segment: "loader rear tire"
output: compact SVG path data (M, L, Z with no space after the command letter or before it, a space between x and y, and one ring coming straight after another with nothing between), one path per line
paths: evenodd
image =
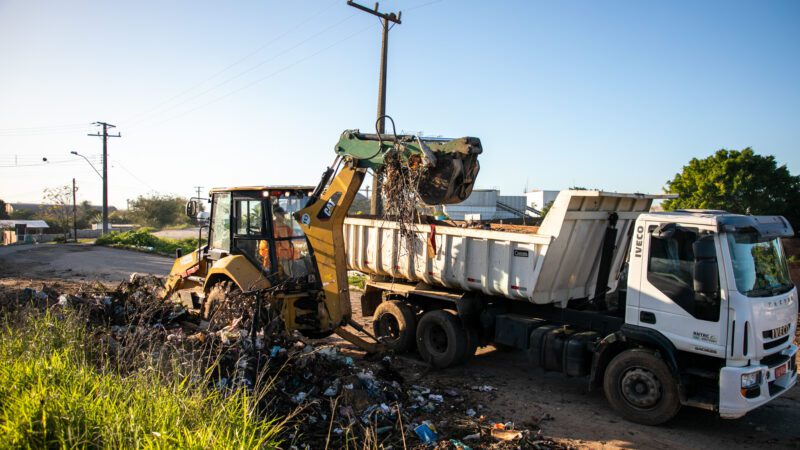
M622 352L610 362L605 372L603 381L605 396L616 412L629 421L646 425L659 425L673 418L678 412L681 406L677 383L666 363L651 351L643 349L631 349Z
M424 314L418 324L416 333L417 347L421 357L432 366L438 368L445 368L459 363L464 359L468 339L466 331L458 318L451 312L444 310L435 310Z
M374 335L389 349L399 353L409 350L414 344L416 337L417 320L414 313L408 305L398 300L385 301L378 305L373 316L372 326Z

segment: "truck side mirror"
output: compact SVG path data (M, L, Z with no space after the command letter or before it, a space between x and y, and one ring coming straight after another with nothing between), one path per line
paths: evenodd
M186 204L185 211L186 215L193 220L196 216L199 210L199 205L197 201L195 200L189 200Z
M695 257L693 276L694 291L705 295L710 298L717 298L719 290L719 275L716 254L715 244L713 235L705 235L693 243L693 250Z

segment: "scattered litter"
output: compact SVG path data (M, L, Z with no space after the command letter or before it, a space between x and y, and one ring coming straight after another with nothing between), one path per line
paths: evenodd
M472 386L471 389L476 391L483 392L491 392L496 390L497 389L492 386L488 385L483 385L479 386Z
M164 282L153 276L135 276L112 290L96 283L64 292L46 287L17 291L15 301L20 305L60 309L73 308L86 314L88 324L98 330L93 333L109 352L127 358L137 354L155 358L163 350L187 352L191 362L209 370L208 387L226 395L239 389L255 392L267 382L271 387L266 399L258 408L267 417L292 417L282 436L289 443L286 448L338 448L378 437L381 448L406 448L405 440L419 438L415 445L459 449L482 448L559 448L559 444L493 416L491 409L476 402L486 397L476 393L491 393L497 389L489 385L448 386L428 381L423 386L419 376L403 369L403 359L387 355L375 359L346 354L328 341L309 340L298 333L288 333L272 326L277 316L269 308L270 302L256 302L256 293L231 293L217 315L206 321L189 305L159 300ZM258 303L262 305L256 329L253 313ZM544 412L536 414L540 422L551 417ZM407 383L403 376L414 377Z
M493 428L491 431L491 435L496 439L503 441L511 441L523 438L522 437L522 432L517 430L513 430L501 429Z
M468 446L462 442L456 439L450 439L449 442L457 449L467 450L471 450L471 447Z
M420 439L424 444L433 445L438 441L438 435L436 431L434 426L429 422L425 421L414 429L415 432Z

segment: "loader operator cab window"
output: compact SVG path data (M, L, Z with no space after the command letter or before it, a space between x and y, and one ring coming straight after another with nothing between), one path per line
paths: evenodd
M272 224L278 270L281 276L288 278L295 278L306 277L313 273L313 263L305 235L293 215L305 206L308 197L303 194L292 194L290 195L277 196L272 199Z
M657 228L651 226L650 249L647 276L649 282L683 309L697 319L715 322L719 320L720 312L720 304L719 293L708 295L695 291L694 274L698 263L694 250L694 244L700 239L713 241L714 233L693 228L684 227L673 224L668 224Z
M271 264L269 252L269 238L266 215L264 213L265 202L262 197L260 192L245 192L234 195L234 245L236 252L244 255L254 264L266 272L270 272Z
M213 194L213 205L211 217L210 234L209 238L210 248L230 252L231 222L230 224L231 201L231 194L227 192Z

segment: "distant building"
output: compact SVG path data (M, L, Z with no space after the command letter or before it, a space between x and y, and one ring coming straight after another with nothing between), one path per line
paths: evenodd
M44 220L0 220L0 229L3 235L3 244L8 245L18 243L29 243L38 242L45 229L50 227Z
M43 212L54 205L33 203L6 203L5 207L6 213L10 215L15 212L19 212L28 211L35 214L38 214ZM102 212L102 205L91 205L90 208L95 211ZM109 206L109 212L117 211L117 208L113 206Z
M501 195L498 189L474 189L469 197L461 203L442 206L443 211L450 219L457 220L472 220L476 221L495 220L505 220L519 218L526 214L526 196L517 196Z
M540 211L550 203L554 201L560 191L558 190L532 190L525 193L526 201L526 205L530 208ZM539 214L531 213L538 218Z

